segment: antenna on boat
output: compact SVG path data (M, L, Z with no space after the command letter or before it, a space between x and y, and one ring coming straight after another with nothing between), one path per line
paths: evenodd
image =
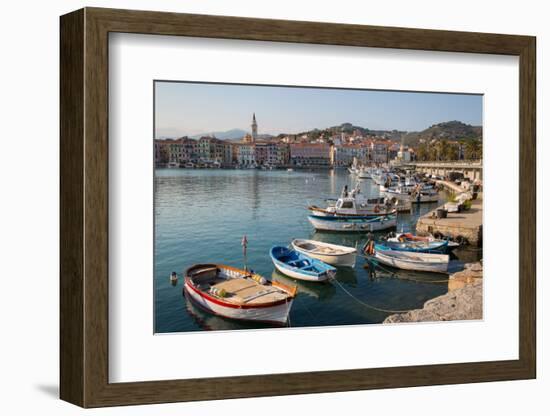
M247 271L247 247L248 241L246 235L244 235L242 239L241 244L243 248L244 266L244 270Z

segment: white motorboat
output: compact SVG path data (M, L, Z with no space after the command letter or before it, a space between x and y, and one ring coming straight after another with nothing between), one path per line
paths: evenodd
M292 246L295 250L308 256L317 259L334 266L353 267L355 266L357 250L352 247L345 246L327 243L314 240L298 239L294 239L292 242Z
M395 212L395 203L392 203L384 197L364 198L360 192L359 185L350 192L344 189L334 205L330 205L325 208L321 208L314 205L307 207L314 215L332 217L332 216L349 217L380 216L384 216Z

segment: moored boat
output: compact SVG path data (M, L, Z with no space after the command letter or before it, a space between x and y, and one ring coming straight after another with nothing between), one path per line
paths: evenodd
M203 309L211 313L231 319L270 323L282 325L286 323L294 299L296 295L296 287L292 287L275 282L269 282L263 277L248 271L221 264L198 264L190 267L185 273L184 290L191 300Z
M353 247L349 247L345 246L327 243L314 240L298 239L294 239L292 242L293 249L308 256L319 260L334 266L351 267L355 266L357 250Z
M309 215L308 219L315 229L325 231L350 232L370 232L384 230L396 227L397 221L397 214L390 214L388 215L374 217L370 216L345 217L335 216L329 216Z
M378 262L388 266L406 270L432 272L444 273L447 271L449 262L449 255L445 254L423 253L392 250L385 250L375 249L372 255Z
M448 241L438 240L440 241L424 242L401 242L389 241L379 242L375 244L375 249L386 250L393 250L413 252L426 253L443 253L447 252L448 248Z
M439 199L439 194L436 189L432 188L425 188L419 185L412 189L410 187L398 185L399 186L388 188L381 192L388 198L392 198L409 200L411 204L412 203L418 203L437 202Z
M421 236L415 235L411 233L405 233L401 232L403 233L398 233L388 237L387 240L389 242L424 242L424 243L428 242L432 243L433 242L439 242L443 241L447 243L447 247L451 249L459 246L460 244L456 242L445 239L438 239L431 235L425 236Z
M300 252L281 246L274 246L270 251L270 255L274 265L280 272L286 275L297 279L311 281L325 281L335 276L336 272L335 268L317 259L308 256Z
M362 196L359 186L357 186L350 193L345 186L340 196L334 205L330 205L325 208L321 208L314 205L307 207L314 215L323 216L360 217L369 216L385 216L396 212L395 210L396 200L393 204L387 199L383 197L378 197L366 198Z

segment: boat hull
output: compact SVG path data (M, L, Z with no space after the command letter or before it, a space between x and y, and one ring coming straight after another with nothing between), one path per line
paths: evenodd
M403 242L385 241L385 242L378 244L374 247L383 250L390 250L411 252L426 253L445 253L448 249L448 241L420 242Z
M293 243L293 249L308 256L316 259L328 264L339 267L355 267L356 259L356 252L337 255L332 255L313 253L309 251L305 250L298 246Z
M322 282L326 281L331 277L327 274L321 275L311 275L303 273L295 269L288 267L283 263L276 260L273 260L274 265L279 272L290 277L301 280L316 282Z
M292 305L294 299L290 297L287 301L269 306L255 307L244 305L234 305L223 302L213 297L206 296L186 281L184 287L185 292L195 304L205 310L215 315L230 319L280 325L286 324Z
M397 219L395 215L381 218L369 219L342 218L336 217L323 217L311 215L307 218L316 230L340 232L371 232L384 230L396 227Z
M314 206L309 206L307 210L312 211L313 215L324 217L356 218L377 217L385 216L393 214L397 212L395 206L391 206L391 210L384 210L384 207L377 206L378 208L373 207L372 209L362 209L353 213L342 210L338 211L332 211Z
M446 263L445 261L434 263L426 263L418 261L414 261L389 255L382 251L376 249L374 257L377 261L385 265L405 270L431 272L442 273L446 273L448 268L448 255Z

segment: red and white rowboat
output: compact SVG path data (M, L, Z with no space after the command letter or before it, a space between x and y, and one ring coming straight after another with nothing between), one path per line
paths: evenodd
M297 289L275 281L269 282L262 276L229 266L217 264L197 264L187 269L185 276L184 289L189 298L197 305L210 313L231 319L269 323L282 325L286 323Z

